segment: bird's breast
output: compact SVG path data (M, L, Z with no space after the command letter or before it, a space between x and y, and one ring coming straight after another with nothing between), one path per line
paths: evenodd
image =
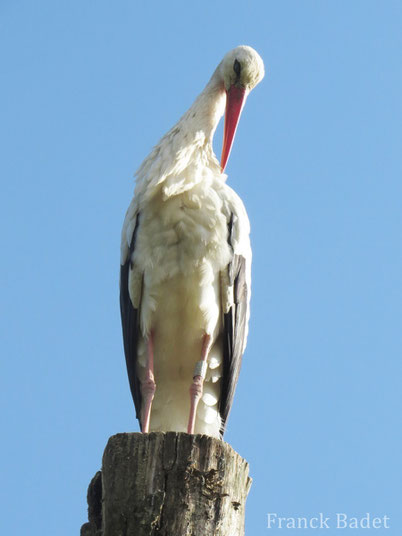
M133 259L136 273L141 274L142 281L141 318L141 327L144 334L148 333L156 325L169 319L169 329L173 332L187 329L191 337L199 337L206 331L211 334L216 333L220 316L220 273L230 261L231 253L227 238L228 226L222 199L213 191L200 190L200 192L188 192L166 199L161 196L155 196L142 207L140 214L140 222L137 230L135 251Z
M227 239L228 229L227 218L224 213L222 199L213 191L201 193L188 192L164 200L161 195L154 198L141 210L140 225L138 230L134 262L145 276L149 284L156 284L179 275L185 277L196 272L202 272L206 270L205 265L208 264L214 272L219 272L229 263L231 252Z
M204 334L212 336L213 345L208 357L208 368L203 397L199 405L195 430L199 433L206 433L219 437L220 419L217 405L219 400L222 359L220 273L230 261L231 251L228 242L228 223L222 200L215 192L197 192L185 193L166 199L155 197L142 207L137 231L134 264L143 277L140 321L142 334L137 355L137 373L140 378L144 378L147 357L146 342L147 335L152 331L154 343L154 371L157 387L153 403L150 430L185 430L190 408L189 387L191 383L196 362L200 360Z

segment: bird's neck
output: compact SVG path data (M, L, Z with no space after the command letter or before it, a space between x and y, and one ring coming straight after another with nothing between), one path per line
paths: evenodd
M226 98L226 94L222 82L215 72L204 89L187 112L183 116L176 126L183 126L185 130L196 135L202 133L205 137L205 142L212 145L213 137L218 124L225 110Z
M160 141L154 148L150 155L146 158L137 172L135 195L145 201L159 192L164 199L187 192L199 184L218 178L225 180L226 176L221 173L220 165L213 152L212 143L214 133L225 108L226 96L223 85L216 71L207 85L190 108L167 134Z

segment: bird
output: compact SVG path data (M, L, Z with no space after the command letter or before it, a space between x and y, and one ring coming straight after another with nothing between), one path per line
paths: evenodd
M252 47L241 45L228 52L219 64L204 89L184 115L160 140L136 172L134 195L125 217L122 231L120 269L120 303L124 348L129 384L142 433L173 431L222 438L232 404L248 333L251 273L250 223L241 198L227 184L225 170L241 113L248 94L264 78L264 63ZM223 114L225 114L222 152L220 164L215 156L212 145L214 133Z

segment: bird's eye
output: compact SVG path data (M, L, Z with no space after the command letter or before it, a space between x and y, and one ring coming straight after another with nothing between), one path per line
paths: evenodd
M236 72L237 77L240 77L241 67L240 62L236 59L235 59L233 67L235 74Z

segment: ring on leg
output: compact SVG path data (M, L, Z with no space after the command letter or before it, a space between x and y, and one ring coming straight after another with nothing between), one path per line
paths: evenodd
M204 334L201 359L201 360L196 363L194 372L193 381L190 387L190 400L191 398L190 412L187 430L187 433L194 434L194 430L197 407L203 393L203 385L208 366L207 359L211 343L211 335Z

